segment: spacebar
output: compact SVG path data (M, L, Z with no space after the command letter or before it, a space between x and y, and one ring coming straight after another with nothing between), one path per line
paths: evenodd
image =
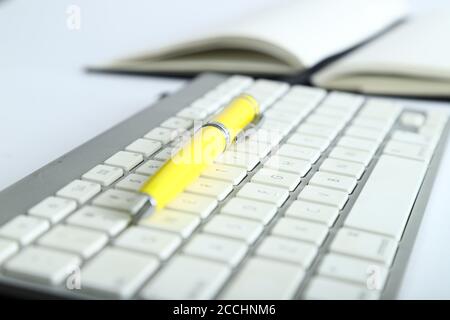
M389 236L399 241L402 235L406 224L423 180L427 167L425 162L407 159L386 155L382 155L379 159L349 214L344 223L346 226Z

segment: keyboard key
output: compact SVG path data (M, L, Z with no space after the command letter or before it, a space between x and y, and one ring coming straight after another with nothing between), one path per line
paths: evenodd
M128 152L129 151L142 154L146 157L148 157L155 153L156 151L160 149L162 145L161 142L147 139L137 139L132 143L125 148Z
M357 178L355 179L360 179L365 170L364 165L347 161L336 159L328 158L323 161L320 167L320 171L328 172L330 173L342 175Z
M272 230L272 234L279 236L292 238L292 239L310 242L320 247L328 233L328 228L322 224L292 218L284 217L277 221L276 225Z
M307 118L306 123L322 126L327 127L333 128L337 130L341 130L344 126L346 122L345 119L338 119L334 117L331 117L315 113L311 115Z
M155 159L160 161L164 161L164 162L172 158L176 153L176 149L173 147L166 147L157 153L154 157Z
M72 226L60 225L55 227L37 241L40 245L76 254L86 259L89 258L105 246L108 240L108 236L104 233L83 228Z
M331 141L328 139L304 134L294 133L287 141L287 143L295 145L303 146L308 147L319 149L322 152L327 148Z
M304 219L325 224L329 227L333 225L336 219L339 214L339 209L335 207L305 201L299 200L295 200L291 205L286 211L286 215L290 217Z
M61 189L56 193L58 196L67 198L75 200L80 204L82 204L86 202L101 191L101 185L97 183L86 181L79 180L75 180L70 183Z
M339 131L339 129L337 128L322 126L310 123L305 123L300 125L296 131L301 134L307 134L309 135L321 137L327 139L331 141L335 138Z
M275 205L236 197L228 201L221 209L221 213L240 217L258 221L264 224L266 224L273 218L277 211L277 207Z
M323 105L327 105L332 106L336 108L348 110L349 109L358 109L362 104L364 100L364 97L359 95L345 92L330 92L326 97L322 103Z
M237 152L246 153L257 155L260 159L264 158L271 150L271 145L267 143L254 141L252 140L244 139L241 141L239 141L229 146L228 150Z
M0 264L2 263L11 256L19 250L19 246L17 242L15 241L3 239L0 238Z
M278 121L269 119L264 119L261 124L260 126L262 129L279 132L282 136L286 136L292 129L297 124L293 121L287 122Z
M301 101L305 99L311 101L318 102L324 98L326 94L326 90L319 88L315 88L307 86L300 85L296 85L291 87L291 88L284 97L285 98L291 100L297 101L299 100Z
M427 145L420 145L412 144L391 140L384 146L383 154L391 155L393 156L416 160L423 161L428 163L432 156L432 149Z
M340 147L334 147L331 151L329 155L329 158L339 159L341 160L345 160L362 164L362 165L367 166L371 160L373 156L369 153L365 151L363 151L352 149Z
M359 231L347 228L342 228L337 233L331 245L330 250L333 252L354 256L360 258L369 259L389 266L393 259L397 249L397 244L393 239L362 231Z
M267 236L258 247L256 251L257 255L278 261L284 261L294 263L299 265L306 269L310 266L317 253L317 249L314 245L299 241L275 236Z
M207 222L203 229L204 232L210 233L227 237L233 238L244 241L249 244L253 243L256 240L263 230L263 224L250 220L234 217L223 215L215 215L211 220Z
M276 155L270 157L268 161L264 163L264 167L291 173L298 174L303 177L308 173L311 168L311 164L309 161Z
M307 185L300 193L298 197L299 200L303 200L336 207L342 209L346 203L348 199L347 193L339 191L326 188L309 185Z
M357 180L355 178L338 175L320 171L315 173L309 182L309 184L315 186L319 186L333 189L351 194L355 188L357 184Z
M369 178L351 210L345 222L346 226L368 231L374 232L392 237L398 240L400 240L422 183L427 167L425 163L413 160L399 158L383 155L376 164Z
M119 236L114 243L118 246L127 249L134 250L157 256L160 259L164 260L170 257L181 244L181 237L172 233L141 227L131 227Z
M163 144L166 144L173 140L178 134L178 130L169 129L167 128L158 127L153 129L145 135L145 138L153 140L158 141Z
M262 168L252 177L251 181L263 184L271 185L288 189L289 191L293 191L299 184L301 179L300 180L300 175L279 171L271 169Z
M261 142L269 144L271 148L277 146L283 137L279 132L275 131L267 130L260 128L256 129L258 130L250 130L246 131L247 137L250 141L254 141L259 143Z
M147 200L146 196L138 193L119 190L109 189L101 194L93 200L93 204L99 206L128 212L134 215L143 207Z
M104 186L108 186L110 185L121 177L122 177L124 173L123 169L106 165L98 165L90 170L81 177L85 180L89 180L98 183Z
M254 257L249 260L239 272L221 296L220 299L259 300L286 299L290 299L294 298L297 290L304 276L304 271L297 266L290 263L285 263L278 261L270 260L259 257Z
M244 242L232 239L225 238L207 234L198 234L190 240L183 250L185 254L196 256L207 259L215 260L235 266L241 261L247 251L247 246Z
M163 161L153 160L149 160L147 161L136 169L136 173L149 176L154 174L164 163Z
M180 118L178 117L171 117L163 122L160 126L166 128L170 129L174 129L178 130L183 129L188 129L192 126L193 122L192 120Z
M401 106L396 102L384 100L371 99L361 108L359 115L376 119L394 121L401 111Z
M247 153L238 152L232 151L226 151L216 159L216 163L240 167L244 168L248 171L253 170L255 166L259 163L259 157L255 155Z
M103 251L86 265L82 271L82 284L84 290L98 292L108 297L121 298L123 299L130 298L147 279L151 275L152 275L158 266L158 262L156 258L151 257L135 252L131 252L116 248L108 248Z
M139 191L148 179L148 176L146 176L138 174L130 174L124 178L115 185L116 188L128 191Z
M131 170L144 160L142 154L137 153L133 152L124 151L120 151L115 154L106 160L105 163L110 165L119 167L127 171Z
M202 218L208 217L211 212L215 209L218 203L216 199L211 197L202 196L184 192L176 196L176 198L167 204L167 208L175 210L182 211L193 214L198 215Z
M90 228L105 232L111 236L115 236L124 229L125 229L131 220L129 215L118 211L103 208L92 206L85 206L73 214L67 219L67 223L78 226Z
M322 260L318 269L318 274L343 280L347 280L353 282L357 282L371 290L382 290L387 279L388 271L385 266L367 260L357 259L350 257L337 254L329 253Z
M200 219L198 216L191 214L174 211L166 209L164 209L157 212L150 216L140 220L139 224L143 226L148 227L159 229L164 231L168 231L177 233L184 238L186 238L192 234L192 233L200 223Z
M356 138L349 136L344 136L339 139L337 146L353 149L364 151L368 152L371 156L375 153L379 146L379 142L371 140Z
M238 197L247 198L253 200L262 201L274 204L279 207L285 202L289 195L289 191L287 189L265 185L251 182L246 184L237 194Z
M288 109L279 108L278 109L276 105L264 113L264 118L278 121L291 123L295 125L297 124L303 119L307 112L304 109L300 111L295 112Z
M348 127L345 133L348 136L364 139L373 140L377 142L381 142L383 139L387 131L383 130L369 129L364 127L353 125L349 127Z
M42 218L46 218L52 223L58 222L64 218L70 213L75 210L77 205L76 201L57 197L51 196L46 198L27 211L30 215Z
M434 149L438 141L438 137L436 136L417 133L412 132L408 131L396 130L391 134L391 139L395 141L420 145L427 145L431 148L429 149Z
M141 291L140 296L145 299L173 299L177 300L194 299L213 299L227 279L231 271L229 267L220 263L187 256L177 256L171 260L167 266Z
M5 272L9 275L26 280L34 281L46 284L55 285L62 283L68 276L78 268L81 263L80 258L73 254L61 252L50 249L38 247L27 247L18 254L4 264Z
M202 173L202 176L206 177L225 181L230 182L234 185L238 185L245 177L247 175L247 171L242 168L217 164L208 166Z
M379 296L379 292L367 290L366 287L339 281L322 277L314 277L308 286L304 296L306 299L315 300L368 300L377 299Z
M422 127L425 122L425 117L422 113L414 112L406 112L401 115L400 120L402 124L403 125L409 127L418 128Z
M219 201L224 200L227 196L233 189L233 185L230 183L218 180L215 180L201 177L189 185L186 189L187 192L195 193L215 198Z
M320 150L312 148L304 147L289 144L285 144L280 147L276 154L282 156L291 157L293 158L305 160L311 162L309 163L314 163L319 159L320 155Z
M181 111L177 113L177 116L181 118L184 118L190 120L201 120L205 119L208 115L208 112L205 110L198 109L190 107L188 108L182 109Z
M13 240L18 241L22 245L27 245L50 228L50 223L45 219L24 215L19 215L0 227L0 236Z

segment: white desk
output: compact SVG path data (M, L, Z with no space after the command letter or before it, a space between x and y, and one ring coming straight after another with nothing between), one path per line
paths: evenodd
M184 1L168 0L163 2L143 1L139 4L114 6L108 0L103 2L86 0L60 1L47 0L35 1L18 0L12 1L0 1L0 38L2 42L0 53L0 111L2 123L0 127L1 148L0 153L0 189L4 188L126 118L149 104L163 91L173 91L183 85L184 81L175 79L85 74L81 68L90 63L102 61L177 40L217 23L279 1L280 0L248 1L232 0L220 2L220 6L205 0ZM448 193L450 177L450 152L447 151L421 227L400 294L400 298L450 298L450 256L448 252L450 220ZM66 8L73 3L81 8L81 31L70 31L66 25ZM443 1L433 2L414 0L415 9L422 10Z

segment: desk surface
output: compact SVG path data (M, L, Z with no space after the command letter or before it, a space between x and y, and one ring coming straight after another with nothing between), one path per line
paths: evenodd
M248 12L256 7L260 8L275 3L280 0L262 0L258 2L231 0L216 6L205 0L182 1L168 0L158 4L157 9L154 2L144 1L138 6L114 6L108 1L101 3L87 0L53 1L0 0L0 38L3 42L0 57L0 108L3 122L0 128L1 145L0 156L0 166L3 170L0 176L0 189L4 188L140 110L155 100L161 92L173 91L185 84L183 80L176 79L88 74L81 69L87 64L102 61L173 41L179 40L208 26ZM448 252L450 221L448 193L450 177L450 145L445 155L421 226L400 293L400 298L450 298L450 256ZM74 4L81 8L81 30L75 31L66 28L67 7ZM425 10L443 1L429 1L414 0L414 11Z

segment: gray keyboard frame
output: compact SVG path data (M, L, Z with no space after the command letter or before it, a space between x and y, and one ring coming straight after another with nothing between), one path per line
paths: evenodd
M124 149L129 143L142 136L168 118L173 115L228 78L229 77L225 75L207 73L199 76L178 92L159 101L54 161L0 192L0 225L19 215L24 213L31 207L46 197L52 194L96 165L100 163L118 151ZM447 140L449 128L448 123L438 144L410 216L391 269L387 283L381 295L381 299L392 299L396 297L415 239L432 187ZM96 298L83 292L65 290L60 287L51 287L4 276L0 274L0 295L35 298ZM308 280L331 242L337 229L342 225L344 220L374 167L379 155L379 150L367 168L355 191L350 196L349 201L330 230L330 234L322 246L313 264L308 270L306 276ZM281 208L274 220L269 223L264 232L268 232L273 224L284 212L311 177L323 159L323 155L294 191L289 199ZM327 149L324 154L328 153L342 133L342 131ZM243 180L247 181L261 165L261 163ZM302 289L308 281L304 281L296 298L301 298ZM238 192L239 186L233 193Z

